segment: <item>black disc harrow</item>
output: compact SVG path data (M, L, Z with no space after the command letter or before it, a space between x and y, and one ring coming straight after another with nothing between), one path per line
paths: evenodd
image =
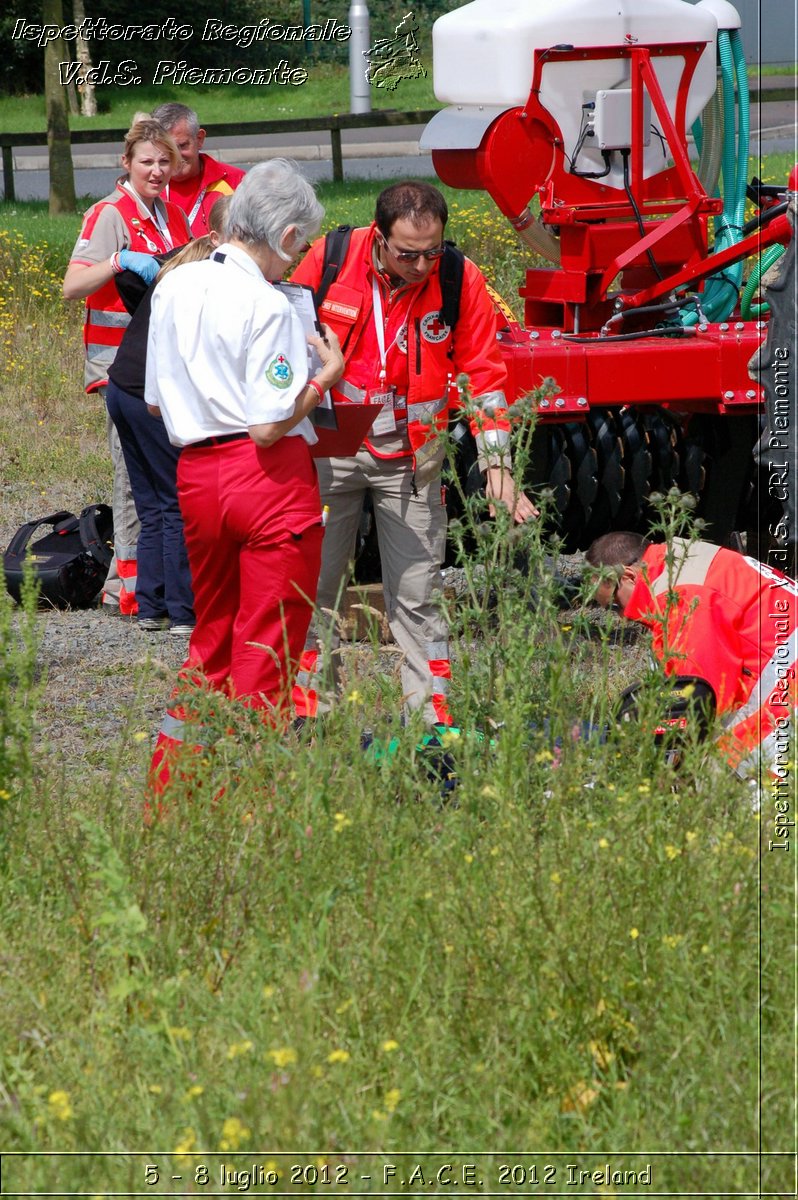
M549 507L552 530L562 538L566 554L586 549L595 538L612 530L648 531L653 517L649 496L676 488L693 493L701 504L709 480L706 426L698 426L695 431L666 410L622 408L592 410L585 421L537 428L532 458L525 482L528 489L539 495L548 490L551 497ZM738 502L728 497L733 509L730 513L730 527L734 525Z
M733 530L744 530L752 523L746 514L754 502L755 466L751 452L758 435L758 418L701 414L689 417L654 408L592 409L584 421L537 426L524 478L524 489L539 499L547 495L546 509L549 534L561 538L564 554L585 550L598 535L614 530L650 532L655 516L649 497L676 487L697 497L696 514L709 522L704 535L721 544L730 544ZM456 481L449 478L446 492L449 521L463 519L462 497L483 491L483 481L478 469L476 445L463 420L454 428ZM356 551L356 578L361 583L380 579L380 562L370 501L367 496ZM454 564L457 554L450 538L445 562ZM472 544L466 534L464 551Z

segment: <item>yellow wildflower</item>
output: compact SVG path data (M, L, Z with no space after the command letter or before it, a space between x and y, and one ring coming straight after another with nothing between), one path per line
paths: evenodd
M386 1053L391 1053L399 1048L399 1042L393 1039L386 1039L382 1044L382 1050Z
M252 1051L253 1047L253 1042L247 1039L243 1041L230 1044L227 1051L227 1059L231 1060L244 1055Z
M560 1107L561 1112L583 1112L593 1104L598 1097L599 1093L598 1089L590 1086L585 1080L578 1080L568 1091L562 1099Z
M61 1121L68 1121L73 1115L73 1110L70 1101L69 1092L62 1090L56 1090L51 1092L48 1098L48 1103L52 1116Z
M234 1151L238 1150L242 1142L248 1141L251 1136L251 1131L238 1117L229 1117L223 1122L221 1139L219 1143L220 1150L227 1151Z
M190 1164L190 1154L196 1144L196 1136L194 1131L190 1126L183 1129L181 1137L174 1149L177 1163L181 1166L186 1166Z
M273 1048L267 1052L266 1057L271 1059L275 1066L280 1069L287 1067L297 1062L297 1051L290 1047Z
M330 1053L327 1057L327 1061L331 1064L340 1063L345 1063L349 1061L350 1056L349 1052L341 1048L337 1048Z

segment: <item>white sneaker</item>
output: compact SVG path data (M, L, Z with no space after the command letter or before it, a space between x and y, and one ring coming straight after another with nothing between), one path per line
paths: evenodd
M161 632L166 630L169 626L169 619L167 615L157 617L146 617L138 619L139 628L145 631L152 632Z
M173 624L169 629L169 634L176 636L190 636L194 629L194 625L188 624Z

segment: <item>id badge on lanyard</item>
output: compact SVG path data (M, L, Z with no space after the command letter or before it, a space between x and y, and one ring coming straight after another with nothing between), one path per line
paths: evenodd
M387 384L386 366L385 325L381 296L376 276L372 281L373 299L373 310L381 367L378 387L367 390L367 400L369 404L382 404L382 410L372 424L370 433L376 435L388 434L396 431L395 404L396 390L394 386Z
M367 402L374 405L381 404L382 410L375 419L370 430L370 434L379 435L395 432L396 428L396 420L394 411L396 391L394 387L385 387L381 379L381 389L371 389L367 394Z

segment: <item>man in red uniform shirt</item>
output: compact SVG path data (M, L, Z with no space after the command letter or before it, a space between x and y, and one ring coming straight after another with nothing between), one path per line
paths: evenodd
M613 572L599 584L596 600L605 607L616 604L625 618L637 621L652 631L652 649L669 677L692 677L703 681L711 688L724 728L719 742L729 763L741 778L754 776L761 768L780 778L794 761L797 708L796 663L798 656L798 584L761 562L705 542L674 539L672 545L651 544L639 534L619 532L597 538L585 555L591 567Z
M174 137L183 165L174 171L164 197L180 207L186 213L193 237L200 237L209 234L208 214L220 196L232 194L246 174L240 168L215 160L202 151L207 131L200 127L197 114L185 105L176 102L160 105L152 115Z
M332 394L337 402L381 404L382 408L360 452L349 458L318 459L322 503L328 508L317 609L334 611L348 576L365 492L371 492L382 564L385 606L393 637L403 652L402 683L406 707L424 709L428 724L450 725L447 697L450 670L447 627L439 604L447 516L439 482L444 451L435 431L447 427L450 410L464 404L456 383L459 374L469 375L472 402L471 425L479 447L489 501L506 504L518 523L537 515L537 510L511 477L505 367L496 342L496 315L480 270L465 258L456 328L444 324L440 273L447 205L439 190L423 182L407 181L389 186L378 196L374 224L352 231L345 256L320 305L319 316L338 334L347 368ZM318 645L311 630L295 694L296 713L303 716L318 713ZM324 273L324 239L315 243L291 278L318 291ZM333 633L323 641L336 644Z

